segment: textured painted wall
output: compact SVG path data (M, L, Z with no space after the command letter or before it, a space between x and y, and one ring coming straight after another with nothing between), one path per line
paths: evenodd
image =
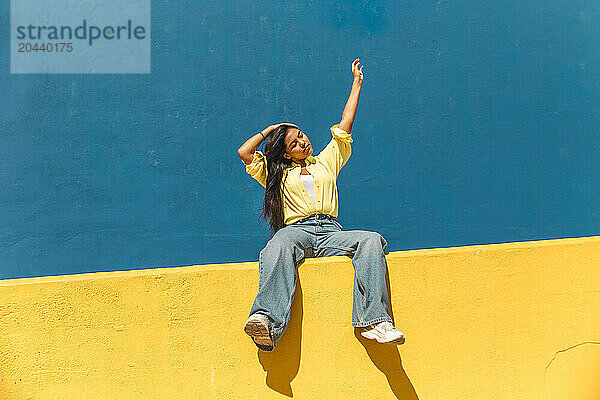
M340 219L344 227L380 231L394 250L590 235L599 234L600 218L600 134L600 4L584 1L469 0L426 2L364 1L291 1L237 2L176 0L152 2L152 73L148 75L10 75L8 57L0 57L0 227L0 278L64 274L91 271L255 260L269 237L266 224L258 220L262 190L245 172L235 151L248 136L273 122L296 121L320 150L329 141L329 127L338 121L351 84L350 61L359 56L365 66L365 78L355 128L354 154L339 179ZM9 54L9 1L0 2L0 54Z
M600 270L597 266L600 237L390 253L387 257L393 317L397 326L406 333L406 343L398 347L369 342L351 327L353 269L349 257L308 258L299 268L300 277L289 327L274 353L259 352L242 330L257 287L257 262L7 280L0 282L0 398L16 400L35 399L273 399L294 397L300 399L343 399L462 400L466 399L557 400L598 400L600 392L597 376L600 372Z

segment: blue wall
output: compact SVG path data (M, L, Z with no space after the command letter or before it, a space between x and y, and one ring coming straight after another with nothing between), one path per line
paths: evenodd
M345 229L377 230L387 238L390 251L407 249L594 235L600 233L600 2L575 0L518 2L508 0L413 2L272 1L202 2L177 0L152 3L152 73L148 75L10 75L9 58L0 56L0 133L3 139L0 148L0 278L22 277L167 266L256 260L269 235L266 223L258 219L263 189L247 175L235 151L250 135L272 123L292 120L308 133L318 152L330 139L329 126L338 122L351 85L350 63L356 56L363 60L365 79L354 129L354 152L339 178L340 220ZM10 17L8 1L0 5L0 54L8 55Z

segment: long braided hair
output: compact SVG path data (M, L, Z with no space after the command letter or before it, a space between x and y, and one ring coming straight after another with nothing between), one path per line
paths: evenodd
M289 129L294 126L285 124L279 126L268 136L265 146L265 155L267 162L267 175L266 188L261 216L264 219L269 221L270 227L273 233L284 227L283 199L282 184L286 167L292 164L292 160L283 156L286 152L285 138Z

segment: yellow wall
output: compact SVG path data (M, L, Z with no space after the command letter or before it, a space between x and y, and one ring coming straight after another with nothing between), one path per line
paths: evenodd
M600 396L600 237L584 238L390 253L387 257L395 323L408 337L404 346L382 345L366 341L350 326L353 273L349 257L309 259L299 267L300 281L290 325L275 353L259 353L242 330L257 287L257 262L20 279L0 281L0 399L261 399L293 397L300 399L322 398L451 400L496 399L598 400Z

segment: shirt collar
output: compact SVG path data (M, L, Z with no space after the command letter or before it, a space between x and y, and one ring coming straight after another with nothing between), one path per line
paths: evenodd
M305 159L306 164L308 165L315 164L316 162L316 158L311 155ZM291 166L294 167L301 166L301 165L297 163L292 161Z

